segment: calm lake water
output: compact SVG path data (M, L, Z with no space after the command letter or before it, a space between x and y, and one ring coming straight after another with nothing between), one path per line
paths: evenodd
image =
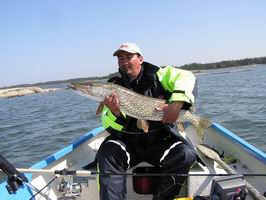
M0 99L0 154L19 167L28 167L41 160L58 150L69 144L90 130L101 125L100 118L95 116L97 103L76 94L69 90L64 90L66 84L52 85L47 87L60 87L62 90L54 92L30 95L22 97L5 99ZM266 65L253 65L239 68L231 68L215 70L208 70L197 75L198 79L198 95L196 101L196 109L198 114L212 119L212 121L220 124L266 153L266 88Z

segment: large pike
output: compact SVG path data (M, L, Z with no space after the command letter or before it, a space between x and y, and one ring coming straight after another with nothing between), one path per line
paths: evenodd
M117 94L119 100L120 106L120 110L127 115L142 120L161 121L165 112L157 108L162 108L166 101L162 99L155 98L142 95L135 92L126 88L116 84L107 82L102 82L86 81L84 82L77 82L71 83L71 89L75 90L80 94L94 100L101 102L103 101L105 97L111 95L113 92ZM197 129L203 129L209 127L212 123L208 119L200 117L191 113L188 111L180 114L176 122L183 122L188 121L192 123Z

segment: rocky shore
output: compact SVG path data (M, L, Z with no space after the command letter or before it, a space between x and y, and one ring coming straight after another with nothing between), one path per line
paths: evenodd
M23 96L31 94L40 93L55 91L60 90L57 88L51 88L45 89L38 87L17 87L19 88L2 89L0 89L0 98L7 98Z

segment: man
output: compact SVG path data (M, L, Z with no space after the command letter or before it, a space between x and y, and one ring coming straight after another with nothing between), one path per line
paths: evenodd
M165 112L161 122L149 121L149 132L145 133L137 127L137 119L124 115L119 108L119 101L115 93L105 98L104 102L105 106L102 115L103 126L111 133L102 144L97 154L98 168L100 172L117 173L125 173L127 169L132 167L143 161L145 161L159 168L160 173L182 174L187 173L196 160L196 155L194 150L187 141L178 135L175 123L181 109L189 109L194 102L194 97L193 92L196 81L195 76L190 72L172 67L168 66L164 68L158 67L149 63L145 62L141 51L137 45L133 43L124 43L114 52L113 56L117 56L119 69L121 76L112 78L109 81L123 86L141 94L158 98L166 99L168 103L161 109ZM126 176L100 176L99 179L101 200L122 200L127 199L126 184ZM186 177L179 176L161 176L158 180L158 187L154 195L154 199L173 199L179 192Z

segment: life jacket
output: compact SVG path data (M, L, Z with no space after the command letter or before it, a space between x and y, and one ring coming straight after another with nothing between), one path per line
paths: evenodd
M127 77L125 76L121 70L119 70L121 76L119 77L113 77L108 80L108 82L116 83L117 84L125 87L145 96L150 96L156 98L167 99L170 97L171 93L165 90L164 89L157 77L156 74L160 67L151 64L146 62L143 62L141 70L137 78L132 81L129 81Z
M109 79L108 82L110 82L123 86L136 92L143 95L167 100L171 95L171 93L165 90L159 80L156 74L160 67L151 64L147 62L143 62L141 70L137 78L132 81L129 81L127 77L119 70L121 77L114 77ZM139 129L137 126L137 119L129 116L125 117L127 118L121 118L117 119L121 123L125 125L121 131L127 133L134 133L143 132L143 130ZM149 132L156 132L165 129L165 124L159 121L148 121L149 125ZM167 124L167 126L175 127L174 126L173 124Z

